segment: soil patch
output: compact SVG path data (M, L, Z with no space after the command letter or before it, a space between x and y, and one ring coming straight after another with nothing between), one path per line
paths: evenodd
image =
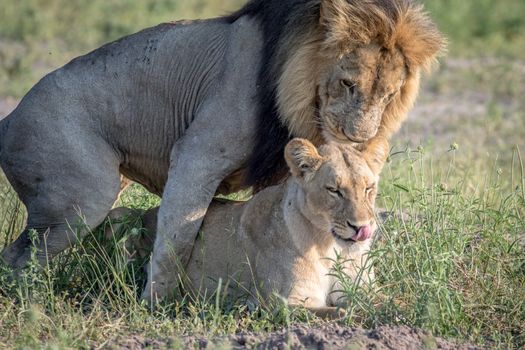
M335 350L340 349L356 350L361 349L404 349L408 350L425 349L457 349L472 350L481 348L472 345L455 343L433 336L428 332L403 326L383 326L373 330L366 330L341 326L336 324L326 324L318 327L311 327L300 325L281 331L266 334L240 333L232 336L212 339L204 337L190 336L179 339L155 340L136 335L129 337L123 336L111 341L106 345L111 349L127 349L131 350L147 348L152 349L181 348L208 349L220 348L243 349L331 349Z

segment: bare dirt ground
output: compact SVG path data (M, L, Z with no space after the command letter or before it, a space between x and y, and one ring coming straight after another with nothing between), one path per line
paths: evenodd
M313 328L300 325L289 329L267 334L242 333L227 337L211 339L197 337L193 336L180 339L155 340L142 337L138 335L119 338L107 344L108 349L124 349L135 350L147 348L152 349L183 348L206 349L226 348L235 349L331 349L335 350L340 349L354 350L363 349L402 349L406 350L431 349L441 349L445 350L452 349L468 350L481 348L465 344L458 344L434 337L430 333L403 326L385 326L372 330L367 330L345 327L334 324L328 324Z

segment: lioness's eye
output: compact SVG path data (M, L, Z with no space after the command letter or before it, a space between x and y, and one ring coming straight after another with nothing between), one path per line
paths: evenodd
M368 186L365 191L365 195L371 203L373 201L375 196L375 192L373 191L375 188L375 183L373 184Z
M394 97L396 94L396 92L394 92L390 94L387 96L387 101L391 101Z

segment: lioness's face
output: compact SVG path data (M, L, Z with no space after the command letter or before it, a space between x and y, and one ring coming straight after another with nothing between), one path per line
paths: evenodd
M406 65L403 55L398 50L390 51L385 49L376 44L371 44L366 46L358 48L334 62L321 77L318 86L318 101L319 115L324 137L328 140L334 140L340 142L362 143L376 135L385 109L396 97L399 93L407 75Z
M299 204L303 213L315 226L332 235L342 243L369 240L376 227L374 212L374 205L377 192L378 175L385 160L388 149L388 145L385 140L369 145L364 151L359 151L349 146L343 146L332 143L322 146L318 149L303 140L301 145L295 147L290 143L287 147L287 161L302 190L302 199Z
M328 159L321 166L310 181L304 183L305 203L309 212L324 213L326 220L326 229L338 239L350 242L368 239L376 226L374 215L374 206L377 189L378 176L373 173L365 161L355 150L349 148L343 152L339 147L333 146L320 149L320 154ZM369 232L360 237L358 235L360 229L368 227Z

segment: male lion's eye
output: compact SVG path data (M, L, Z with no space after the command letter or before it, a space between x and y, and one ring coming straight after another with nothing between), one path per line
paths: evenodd
M354 94L355 90L355 83L349 80L343 79L342 81L341 79L341 84L344 88L349 89L350 93L353 94Z
M340 190L334 187L326 187L327 190L331 193L337 195L337 196L342 198L343 196Z

